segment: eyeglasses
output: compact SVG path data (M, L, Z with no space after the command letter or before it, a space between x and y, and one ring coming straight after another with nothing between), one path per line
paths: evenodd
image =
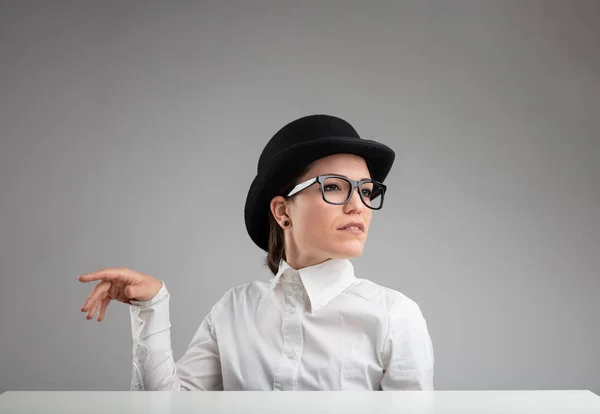
M386 186L383 184L370 179L355 181L339 175L321 175L305 181L296 185L292 190L287 193L286 197L289 198L312 185L318 183L321 190L323 200L329 204L340 205L346 204L351 198L355 188L359 189L360 198L364 205L369 208L374 210L378 210L382 208Z

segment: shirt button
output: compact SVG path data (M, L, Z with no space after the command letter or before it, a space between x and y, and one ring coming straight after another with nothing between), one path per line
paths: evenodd
M291 359L293 359L296 355L297 354L293 351L289 353L288 356Z
M296 308L294 307L290 307L289 309L288 307L288 311L290 314L294 314L296 310Z

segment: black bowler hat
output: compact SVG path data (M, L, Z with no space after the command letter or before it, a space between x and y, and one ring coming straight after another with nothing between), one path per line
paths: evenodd
M355 129L346 121L334 116L317 114L303 117L293 121L281 128L269 141L263 150L259 159L257 173L250 187L245 204L245 222L248 233L256 245L266 251L268 251L270 202L274 196L280 195L281 187L293 179L311 163L326 156L343 153L355 154L364 158L375 181L383 182L391 169L395 156L394 151L387 146L372 140L361 139Z

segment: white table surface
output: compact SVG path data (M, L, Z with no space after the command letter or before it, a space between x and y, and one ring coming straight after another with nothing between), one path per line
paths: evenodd
M586 390L541 390L536 391L430 391L362 392L335 391L311 392L262 392L258 391L184 392L154 391L139 392L121 391L9 391L0 395L0 413L79 413L125 414L174 413L231 413L356 413L395 414L404 413L483 414L489 413L506 414L544 413L569 414L600 414L600 396Z

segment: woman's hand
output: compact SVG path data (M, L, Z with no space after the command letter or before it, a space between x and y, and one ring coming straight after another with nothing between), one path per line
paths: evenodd
M94 319L99 307L98 322L103 320L105 315L106 309L111 300L115 300L129 304L131 300L142 301L150 300L155 297L162 286L162 282L148 275L144 274L122 267L120 268L108 268L102 269L79 276L78 280L83 283L99 280L100 282L93 289L81 307L81 312L88 312L86 319Z

